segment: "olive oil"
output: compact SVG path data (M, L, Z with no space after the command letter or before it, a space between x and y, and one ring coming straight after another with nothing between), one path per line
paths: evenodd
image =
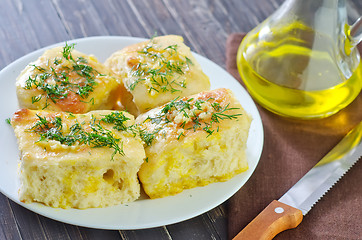
M273 39L263 39L263 31L246 37L239 47L237 58L237 63L240 74L249 92L257 102L267 109L277 114L285 116L306 119L326 117L335 113L347 106L357 97L362 87L362 66L357 55L356 66L351 72L342 68L336 63L343 60L336 59L336 43L326 36L317 33L303 25L296 22L282 28L269 30L273 33Z

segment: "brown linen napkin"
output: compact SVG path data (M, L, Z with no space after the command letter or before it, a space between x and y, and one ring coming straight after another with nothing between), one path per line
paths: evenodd
M330 117L319 120L294 120L281 117L270 112L257 105L263 122L265 138L263 152L257 168L249 180L228 202L228 232L230 240L240 231L272 201L278 199L308 171L331 149L341 140L346 133L362 120L362 92L356 100L342 111ZM275 239L319 239L362 239L362 160L360 160L312 209L304 218L302 222L296 229L288 230L277 235ZM236 62L236 53L244 34L233 34L228 37L226 48L226 65L229 72L243 84L238 73Z

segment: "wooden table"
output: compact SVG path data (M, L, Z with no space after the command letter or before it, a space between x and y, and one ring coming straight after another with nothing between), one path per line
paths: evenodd
M59 42L77 38L105 35L128 36L150 38L156 31L159 35L178 34L183 36L187 45L194 51L210 59L219 65L225 68L225 45L227 36L234 32L247 32L269 16L284 0L196 0L182 1L160 0L101 0L75 0L71 1L61 0L0 0L0 69L22 56L42 47ZM226 203L219 206L202 215L180 223L151 229L142 230L112 231L92 229L70 225L52 220L34 213L18 205L0 193L0 239L152 239L227 239L227 218ZM360 0L350 0L348 6L350 21L355 20L362 12L362 4Z

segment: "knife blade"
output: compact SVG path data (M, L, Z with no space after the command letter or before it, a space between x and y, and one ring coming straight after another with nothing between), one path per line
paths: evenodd
M239 233L232 240L265 239L272 239L279 233L285 230L297 227L301 222L303 218L314 205L358 160L362 155L362 120L326 155L289 190L278 200L273 201L252 221Z

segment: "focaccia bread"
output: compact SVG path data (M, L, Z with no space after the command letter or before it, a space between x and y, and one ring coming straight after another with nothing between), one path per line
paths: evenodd
M117 96L116 91L118 90L119 82L115 77L111 75L111 71L101 63L92 55L89 56L74 50L74 45L67 45L64 47L57 47L46 51L35 61L29 64L21 73L18 77L16 83L16 91L20 108L24 108L36 110L61 111L76 113L85 113L92 110L101 109L112 109L116 102Z
M139 178L144 189L149 197L154 198L177 194L185 189L206 185L210 183L228 180L237 174L247 170L248 166L245 152L251 118L244 110L231 91L226 89L215 89L217 90L203 92L192 96L174 100L164 105L141 115L136 118L136 123L140 124L140 133L145 145L146 159L139 172Z
M158 106L166 103L177 97L187 96L210 89L210 84L209 79L203 72L201 67L192 54L189 47L184 44L182 36L170 35L152 38L151 40L128 46L110 56L104 64L123 79L123 84L120 96L121 105L128 111L136 116Z
M21 109L14 114L11 123L18 141L20 152L20 177L21 185L19 193L21 201L26 203L39 202L52 207L69 208L81 208L104 207L134 201L140 196L140 185L137 177L137 173L145 158L145 154L141 139L131 131L134 121L134 117L126 112L121 112L105 110L94 111L84 114L76 114L38 110Z

